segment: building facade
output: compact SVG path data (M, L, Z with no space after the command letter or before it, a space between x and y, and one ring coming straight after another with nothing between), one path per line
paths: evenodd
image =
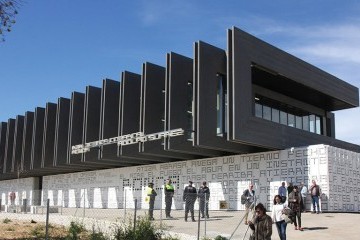
M119 82L105 78L101 88L88 85L83 93L73 92L70 98L60 97L57 103L46 103L45 107L38 107L34 109L0 124L0 179L4 181L13 179L36 178L34 189L44 189L46 181L50 176L95 170L133 167L154 164L168 164L174 162L249 154L322 144L356 153L360 153L360 146L335 139L334 111L351 108L359 106L359 92L357 88L233 26L227 33L227 50L221 49L199 40L194 45L193 59L172 52L167 54L165 66L160 66L147 62L143 64L141 74L124 71Z

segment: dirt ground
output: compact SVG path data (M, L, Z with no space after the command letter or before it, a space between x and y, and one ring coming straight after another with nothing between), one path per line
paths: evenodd
M45 238L45 223L37 223L33 221L26 221L28 222L17 220L12 220L5 218L7 219L1 219L0 226L0 239L41 239ZM48 233L51 239L64 239L68 233L68 229L62 226L58 226L50 225Z

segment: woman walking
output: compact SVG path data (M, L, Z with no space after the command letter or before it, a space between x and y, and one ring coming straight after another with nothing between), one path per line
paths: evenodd
M301 226L301 195L298 190L298 186L294 186L293 193L292 191L289 195L288 203L289 201L289 206L292 210L294 214L294 219L295 230L298 230L303 231L303 229Z
M256 216L250 221L248 221L249 226L253 231L253 232L250 239L255 240L271 240L272 230L272 221L271 217L266 214L266 210L263 204L261 203L260 203L256 205L255 210Z
M287 223L285 222L284 215L284 210L287 206L287 204L282 202L282 199L280 195L275 195L273 202L273 204L272 215L271 215L273 223L275 223L280 239L281 240L286 240L286 231Z

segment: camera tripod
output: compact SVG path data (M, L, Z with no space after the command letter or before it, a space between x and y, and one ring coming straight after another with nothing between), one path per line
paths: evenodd
M254 209L256 205L256 199L254 196L254 201L250 204L249 208L252 213L251 220L254 217L255 213ZM231 240L237 230L242 223L245 217L245 214L241 219L240 221L231 235L229 239L230 240ZM244 240L246 236L249 229L249 225L248 225L244 235L243 238L243 240ZM250 215L250 212L249 213Z

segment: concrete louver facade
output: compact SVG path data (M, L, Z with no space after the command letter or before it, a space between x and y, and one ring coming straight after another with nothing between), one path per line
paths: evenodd
M234 27L227 31L228 39L227 51L201 41L195 42L193 59L172 52L167 54L165 67L146 62L142 65L142 75L125 71L121 75L120 81L105 79L101 88L88 85L83 93L73 92L69 98L60 97L57 103L46 103L45 107L39 107L0 124L0 180L30 177L39 177L55 174L158 163L269 151L318 144L325 144L360 153L360 146L335 139L334 111L351 108L359 106L359 92L357 88L239 29ZM91 148L87 153L71 154L72 146L129 134L141 132L147 134L157 133L180 128L184 131L183 135L128 145L113 144Z

